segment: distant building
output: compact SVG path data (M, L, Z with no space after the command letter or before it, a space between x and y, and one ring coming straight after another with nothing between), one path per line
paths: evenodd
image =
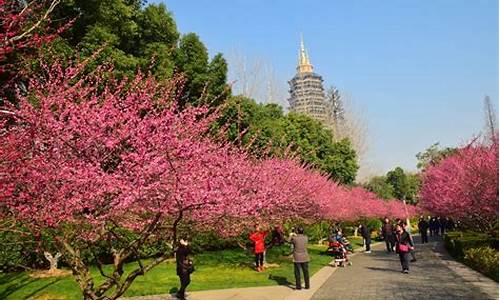
M313 67L304 46L303 39L301 39L299 54L299 60L296 75L288 82L290 86L290 98L288 99L290 106L290 111L306 114L326 124L329 120L329 107L327 103L323 86L323 80L321 76L313 72Z

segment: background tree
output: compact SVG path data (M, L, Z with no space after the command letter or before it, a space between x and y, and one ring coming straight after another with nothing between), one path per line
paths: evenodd
M356 108L353 100L346 93L342 93L337 87L332 86L326 91L327 105L327 110L329 117L327 123L327 127L331 129L335 140L340 140L346 138L350 140L353 148L356 152L358 163L362 167L359 171L359 177L364 178L369 172L369 163L366 159L366 155L369 149L368 127L366 119L363 114L362 111Z
M395 197L394 192L394 188L392 184L388 182L386 176L374 176L365 184L364 185L365 188L374 193L379 197L383 199L394 199Z
M259 103L274 104L278 104L285 108L288 106L287 97L287 93L286 83L277 78L275 68L271 63L267 62L261 57L249 57L243 53L243 51L234 50L229 55L228 59L231 65L229 78L232 83L233 91L235 95L239 95L256 100Z
M206 102L207 102L212 106L218 106L225 102L231 94L231 89L227 82L228 65L222 54L218 53L213 57L208 66L208 93Z
M391 184L394 189L394 195L397 199L404 200L411 204L415 204L418 202L417 198L417 194L419 189L420 181L418 175L406 173L401 167L397 167L393 170L388 172L386 176L387 183Z
M354 182L358 166L355 153L348 139L334 141L331 132L319 122L307 116L301 114L291 113L284 115L281 107L275 104L258 104L253 100L243 97L232 97L224 108L221 116L217 122L217 128L224 128L227 139L245 147L252 153L261 157L276 156L281 157L295 154L303 162L328 174L333 179L341 183L350 184Z
M417 168L421 169L425 169L429 166L436 165L441 160L451 155L456 153L457 149L449 147L443 148L441 149L438 142L432 145L423 152L416 153L417 163Z
M181 38L171 13L163 3L145 5L143 0L113 0L109 1L89 0L61 0L59 5L53 10L53 17L61 22L74 21L74 25L49 46L40 49L37 54L43 56L46 62L65 61L92 57L86 68L90 71L105 63L112 63L114 76L133 78L137 70L152 72L157 79L167 79L180 72L184 74L186 92L183 97L183 102L197 105L204 91L208 101L219 105L230 93L226 80L227 74L227 65L222 55L218 54L210 61L205 47L196 34L187 34ZM38 60L27 60L23 67L32 74L40 73L41 69Z
M486 95L484 99L485 122L486 131L487 133L487 137L486 141L493 141L498 135L498 122L495 111L496 111L493 106L491 102L490 97Z
M182 100L181 105L192 101L196 103L200 102L202 94L206 92L208 77L208 52L206 48L195 33L188 33L180 39L179 47L176 53L176 64L180 71L186 75L185 93Z
M326 94L329 114L334 126L336 127L340 126L341 123L345 121L345 113L344 106L342 102L340 91L334 86L330 86L327 90Z
M387 182L391 184L394 188L394 196L398 199L402 200L406 200L409 193L410 188L409 187L408 179L403 169L399 167L397 167L393 170L388 172L386 176L387 180Z

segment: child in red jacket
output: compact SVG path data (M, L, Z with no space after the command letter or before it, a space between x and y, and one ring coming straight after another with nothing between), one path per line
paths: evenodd
M251 234L250 234L249 238L254 244L254 248L256 267L256 271L260 272L264 271L263 260L264 260L265 244L265 238L267 234L267 231L262 231L259 226L256 226L256 231Z

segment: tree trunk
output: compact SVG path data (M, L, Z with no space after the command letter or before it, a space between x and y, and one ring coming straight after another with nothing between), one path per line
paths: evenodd
M58 270L58 260L60 259L61 255L61 253L57 252L55 256L52 256L52 254L46 251L44 253L45 258L49 261L50 265L49 273L50 272L54 272Z

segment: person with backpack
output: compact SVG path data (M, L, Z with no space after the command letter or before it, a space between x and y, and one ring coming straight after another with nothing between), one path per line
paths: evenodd
M261 230L260 226L256 226L256 231L251 234L250 234L249 238L254 244L254 251L255 257L256 271L259 272L263 272L264 270L264 253L266 249L265 248L265 239L267 235L267 231L265 231Z
M292 236L290 241L293 245L293 252L294 272L296 283L296 290L301 290L301 279L300 271L301 269L304 277L305 289L310 289L310 282L308 264L310 260L307 250L308 238L304 233L304 229L302 227L298 227L296 235Z
M190 249L188 247L188 242L187 238L180 238L179 245L175 253L177 269L176 270L178 276L180 280L180 287L176 295L178 299L185 300L185 291L187 287L190 283L190 275L194 270L194 265L192 261L187 257L190 253Z
M409 262L410 250L412 250L414 246L413 242L410 235L404 228L404 227L398 224L396 227L396 251L399 256L402 269L402 273L407 274L409 273Z

